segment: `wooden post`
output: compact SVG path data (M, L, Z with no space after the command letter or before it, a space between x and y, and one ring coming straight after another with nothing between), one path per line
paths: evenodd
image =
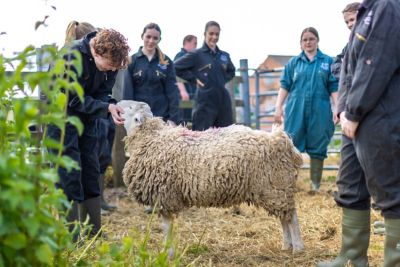
M235 83L235 77L225 85L230 95L231 103L232 112L233 116L233 122L236 123L236 108L235 95L234 91Z
M123 126L116 126L115 136L114 139L112 151L112 157L113 179L113 183L114 187L119 187L124 186L122 175L122 171L124 167L126 160L125 152L124 147L124 142L121 140L126 136L126 132ZM126 70L121 70L118 74L116 80L113 90L113 97L118 101L122 100L123 81L124 71Z
M116 128L113 146L112 151L112 157L113 179L113 183L114 187L119 187L124 186L124 184L122 176L122 171L127 160L125 154L124 146L124 142L121 140L125 137L126 133L125 128L122 126L116 126Z

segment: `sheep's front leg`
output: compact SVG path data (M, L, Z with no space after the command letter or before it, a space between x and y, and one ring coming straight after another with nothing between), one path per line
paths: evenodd
M172 239L173 220L173 217L164 215L162 215L162 225L164 236L164 240L165 244L168 249L168 255L170 259L172 259L174 255L174 250L171 243Z
M291 221L288 222L288 225L292 242L293 252L297 252L303 250L304 248L304 244L302 240L301 235L298 219L296 210L294 209Z

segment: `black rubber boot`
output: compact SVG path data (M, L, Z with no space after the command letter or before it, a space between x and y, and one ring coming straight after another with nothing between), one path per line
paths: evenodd
M99 181L101 196L101 209L107 211L112 211L116 209L117 207L117 206L107 203L104 198L104 174L103 174L101 175L100 176Z
M101 229L101 198L99 197L94 197L96 198L91 198L84 201L80 204L79 203L79 208L80 218L81 222L85 222L87 218L88 216L89 218L88 223L92 226L92 230L88 233L90 238L96 235Z
M310 158L310 173L311 187L311 191L319 191L322 175L323 170L324 160L319 159L315 158Z
M346 266L363 267L368 267L367 249L368 250L370 235L370 210L355 210L343 208L342 227L342 247L339 255L331 262L323 262L317 263L316 267L342 267Z
M386 234L384 252L384 267L400 267L400 219L385 219L385 224Z

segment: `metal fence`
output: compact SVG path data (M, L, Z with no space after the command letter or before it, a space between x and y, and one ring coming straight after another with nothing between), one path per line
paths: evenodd
M283 68L269 69L252 69L248 68L247 61L245 58L240 61L240 74L242 78L242 82L243 94L242 94L244 105L244 124L248 126L252 126L257 129L264 128L265 125L270 126L273 122L273 118L275 111L275 105L265 106L261 106L261 100L266 98L272 100L268 102L272 102L275 103L279 88L271 88L267 91L261 89L260 80L265 79L279 79ZM328 155L333 155L337 156L340 152L341 134L340 127L337 127L336 130L328 147ZM250 87L249 89L250 81L249 70L254 72L251 78L254 78L254 93L250 95ZM339 166L336 164L331 165L325 165L323 170L338 170ZM308 169L309 165L304 163L303 168ZM254 101L254 105L250 104Z

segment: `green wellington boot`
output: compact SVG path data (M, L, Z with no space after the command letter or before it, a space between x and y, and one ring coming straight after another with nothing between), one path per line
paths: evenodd
M342 227L342 245L340 253L332 262L323 262L317 263L316 267L344 267L351 263L350 266L359 267L368 267L367 249L368 250L370 235L370 210L355 210L343 208Z
M400 267L400 219L385 219L385 224L386 234L384 250L384 267Z
M101 205L101 209L105 211L113 211L118 208L117 207L117 206L111 204L106 201L104 197L104 186L105 188L104 181L104 174L101 174L99 180L100 189Z
M310 158L310 172L311 186L311 190L313 191L317 191L319 190L322 177L322 176L324 161L320 159L314 158Z
M81 222L85 222L87 218L88 216L89 218L88 222L92 227L90 234L89 232L89 237L92 237L96 235L101 229L101 198L99 197L94 197L96 198L91 198L86 200L79 204L79 206L80 218Z
M75 227L76 223L79 222L79 216L78 207L78 203L74 201L75 202L72 202L71 208L68 212L66 218L68 224L68 228L69 232L73 235L72 238L73 242L75 242L78 240L79 234L79 229L76 230Z

